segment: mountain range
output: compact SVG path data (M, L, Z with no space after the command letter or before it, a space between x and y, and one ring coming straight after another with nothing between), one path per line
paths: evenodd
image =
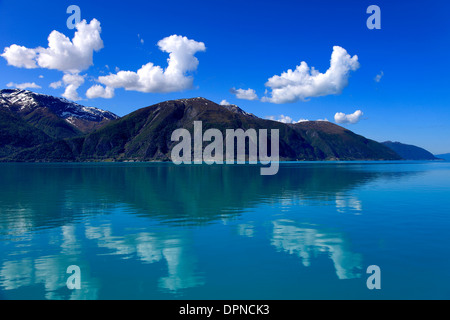
M123 117L119 117L113 113L90 107L85 107L67 100L23 90L0 90L0 161L40 162L81 161L169 161L171 150L177 142L170 141L173 131L183 127L193 133L194 121L203 121L203 130L214 128L221 130L224 135L226 129L274 129L278 129L280 134L280 160L399 160L404 159L398 152L385 145L356 134L349 130L327 121L307 121L294 124L289 124L263 119L249 113L234 105L222 106L204 98L182 99L163 102L135 111Z
M388 142L383 142L383 144L393 150L405 160L439 160L433 154L426 150L422 148L413 145L403 144L399 142L395 142L387 141Z
M439 160L440 159L447 161L450 161L450 153L445 153L447 154L443 154L435 155L435 158L436 156Z
M5 156L14 158L14 154L23 150L59 140L71 138L92 132L112 120L120 118L113 113L95 108L82 106L64 99L35 93L23 90L11 90L0 90L0 158Z

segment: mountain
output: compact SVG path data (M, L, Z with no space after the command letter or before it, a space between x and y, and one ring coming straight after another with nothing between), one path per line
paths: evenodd
M235 105L223 105L224 108L228 109L228 110L233 112L236 113L248 116L255 118L257 118L258 117L252 114L246 112L237 106Z
M294 124L286 124L274 121L262 119L250 114L235 106L222 106L203 98L194 98L168 101L138 110L122 118L113 120L97 130L82 136L73 137L47 143L4 157L3 161L105 161L110 160L123 161L127 160L144 161L160 160L169 161L172 148L179 142L171 142L172 131L182 127L193 133L194 121L203 121L203 131L212 128L218 129L225 135L225 129L269 129L278 129L280 134L280 159L285 160L401 160L400 156L390 149L379 143L365 138L337 125L322 121L317 122L313 121Z
M446 161L450 161L450 153L445 154L435 155L436 158L445 160Z
M58 98L46 95L34 93L30 91L13 89L0 90L0 110L4 111L3 116L13 116L24 121L33 127L41 131L51 138L58 140L78 136L89 133L101 127L112 120L118 119L118 116L110 112L91 107L85 107L62 98Z
M396 142L389 141L381 143L394 151L404 159L407 160L439 160L435 156L426 150L422 148L413 145L409 145Z
M356 134L349 130L327 121L303 121L298 123L289 125L302 135L309 144L314 148L316 157L328 160L401 160L400 156L390 149L379 143Z
M0 158L13 154L27 148L31 148L39 145L53 141L54 140L40 130L31 125L24 120L5 109L0 107Z
M26 149L47 144L65 139L84 135L93 131L101 127L111 121L120 118L110 112L101 110L96 108L85 107L67 100L46 95L39 94L23 90L11 90L0 90L0 158L9 157Z

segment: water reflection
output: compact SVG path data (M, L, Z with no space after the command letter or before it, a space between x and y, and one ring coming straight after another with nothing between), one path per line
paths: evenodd
M312 258L324 253L328 253L334 264L336 274L340 280L346 279L359 278L361 269L362 255L351 252L351 247L343 234L327 232L315 227L307 225L305 226L298 226L295 221L285 220L278 220L273 222L273 235L271 244L279 250L296 255L300 258L305 267L310 267Z
M363 170L357 165L352 166L308 164L302 165L283 164L277 176L260 176L258 166L175 166L167 164L123 165L0 165L0 290L5 292L26 288L43 292L46 299L94 299L109 295L100 291L116 281L118 272L125 278L130 274L136 278L132 281L124 281L122 293L144 284L149 287L145 292L149 297L158 297L158 292L175 293L207 284L208 280L199 261L196 240L202 243L210 241L207 235L198 236L198 232L212 225L222 224L220 231L226 236L227 224L233 225L238 236L265 243L267 252L277 250L298 256L305 267L311 267L313 258L326 253L333 262L338 279L352 279L360 276L362 255L353 252L345 233L337 231L330 232L299 217L295 219L279 219L256 217L251 221L239 221L245 214L257 209L276 208L279 214L288 214L295 208L312 205L333 206L339 212L363 213L363 202L351 191L379 179L397 179L412 172ZM69 291L66 287L66 268L71 264L79 265L83 271L83 290ZM273 221L270 234L256 232L269 221ZM104 272L113 267L115 272Z
M72 300L93 300L98 298L98 290L99 284L97 280L90 278L88 273L83 273L83 285L80 290L69 291L66 286L66 281L68 276L65 272L70 264L70 258L59 256L43 256L35 258L26 258L14 260L14 259L4 261L0 269L0 283L4 290L13 290L28 287L32 289L43 288L43 297L40 292L37 296L27 296L21 298L61 300L59 299ZM86 263L80 265L83 270L88 270ZM78 256L76 260L77 265L82 261Z
M340 192L336 194L336 207L338 212L342 213L346 213L348 209L352 209L356 214L360 214L363 210L362 206L362 202L354 195L347 195Z
M266 203L283 202L285 206L290 206L294 200L299 201L317 200L322 202L335 201L338 207L345 205L341 200L352 190L379 178L388 179L413 174L409 172L391 172L360 170L358 166L302 165L282 165L277 176L260 176L258 166L173 166L168 164L140 165L10 165L1 164L0 169L0 206L1 214L0 229L3 234L23 234L38 228L60 226L90 215L106 214L119 204L128 206L131 213L156 219L163 222L187 225L207 224L227 216L237 215L250 208Z
M121 256L121 259L137 259L146 265L163 261L166 263L168 275L160 278L159 283L159 288L175 291L197 286L203 283L202 277L196 274L196 267L193 254L190 249L189 241L192 235L188 232L169 230L161 230L157 233L140 232L135 234L131 233L124 235L114 235L111 225L105 225L98 227L94 227L90 225L86 225L85 230L86 239L94 240L98 248L104 248L108 249L107 254Z
M0 286L5 290L12 290L24 287L32 287L41 283L44 287L46 299L96 299L99 285L98 281L92 278L87 270L92 269L83 256L94 248L99 257L106 256L117 257L121 260L137 260L144 264L151 264L161 262L166 265L166 275L159 276L158 285L160 289L175 292L179 290L202 285L204 279L198 274L194 254L188 241L192 236L188 233L167 230L152 234L147 232L134 233L132 232L119 235L115 235L111 225L92 226L89 222L85 224L65 225L52 231L58 231L59 235L51 234L47 243L34 244L20 255L33 255L33 258L15 258L11 256L0 265ZM82 273L82 290L69 291L66 287L66 281L68 276L65 272L68 266L73 264L80 266ZM46 247L48 251L58 251L58 255L38 255L42 246ZM89 264L95 264L95 260L107 270L109 267L96 258ZM124 276L131 271L122 270ZM106 249L102 254L98 249ZM110 278L109 282L114 282L114 278ZM136 216L135 220L142 220Z
M242 236L251 238L254 237L255 232L255 228L253 225L249 224L239 224L237 227L239 236Z

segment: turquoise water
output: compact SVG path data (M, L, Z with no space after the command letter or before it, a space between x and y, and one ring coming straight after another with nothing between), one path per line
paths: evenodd
M316 163L283 163L277 176L261 176L258 166L177 166L166 163L140 164L0 164L0 299L385 299L450 299L450 162L362 162L352 163L320 162ZM69 265L78 265L81 271L81 290L69 290L66 285ZM378 265L381 271L381 290L369 290L366 284L369 265Z

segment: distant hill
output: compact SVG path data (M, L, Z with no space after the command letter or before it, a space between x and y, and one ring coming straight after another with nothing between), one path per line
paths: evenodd
M21 120L44 133L48 136L54 139L61 139L74 137L89 133L99 128L112 120L120 118L111 112L91 107L85 107L73 102L64 99L46 95L34 93L30 91L14 89L8 89L6 90L0 90L0 108L4 116L9 115Z
M379 143L356 134L349 130L327 121L303 121L296 124L288 124L303 136L314 149L316 155L323 155L326 160L401 160L402 158L394 151Z
M440 159L442 159L446 161L450 161L450 153L445 154L436 155L434 156Z
M413 145L409 145L396 142L387 141L382 143L384 145L388 147L394 151L404 159L407 160L438 160L433 154L426 150L422 148Z
M85 134L43 143L35 147L16 152L3 157L2 161L90 161L113 160L120 161L129 160L142 161L161 160L166 161L170 160L170 153L176 142L171 142L171 135L175 129L184 128L193 133L193 121L203 121L203 131L213 127L221 130L224 135L226 129L269 129L278 129L280 133L280 159L285 160L397 160L402 159L398 154L382 144L365 138L330 122L318 121L303 122L296 124L286 124L274 121L262 119L250 114L235 106L222 106L203 98L194 98L168 101L138 110L119 119L114 119L105 125L94 131Z

